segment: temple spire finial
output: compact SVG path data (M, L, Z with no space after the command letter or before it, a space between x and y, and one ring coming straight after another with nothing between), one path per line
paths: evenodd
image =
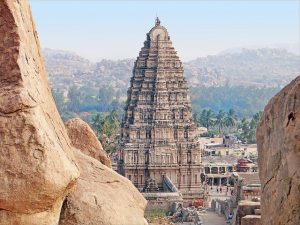
M156 16L155 25L155 26L159 26L160 25L160 21L158 17L159 16Z

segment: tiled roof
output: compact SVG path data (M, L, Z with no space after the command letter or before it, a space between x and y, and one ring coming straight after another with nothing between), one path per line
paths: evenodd
M238 157L230 155L228 156L203 156L202 159L202 163L205 164L217 164L215 165L222 164L227 164L236 165L237 163Z
M239 177L239 178L243 179L243 184L245 185L256 184L260 184L260 180L259 177L258 172L236 172L235 175L236 173Z

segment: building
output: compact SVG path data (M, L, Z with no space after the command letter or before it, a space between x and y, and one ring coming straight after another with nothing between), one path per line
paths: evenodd
M230 198L219 198L212 200L211 207L212 209L221 215L223 214L227 219L231 213L233 217L229 224L236 225L261 225L260 210L260 202L261 186L258 174L257 172L240 172L233 172L230 179L233 181L233 189L231 188Z
M231 179L232 173L236 171L237 158L233 156L225 156L221 157L215 156L206 156L202 158L202 163L203 165L206 184L210 186L221 186L221 185L225 186L232 185Z
M201 170L201 153L199 143L197 143L197 127L192 121L191 102L187 82L183 74L183 66L173 46L166 28L160 25L159 19L157 17L155 25L147 35L147 38L134 64L133 73L127 95L124 117L121 125L120 148L118 171L132 181L135 186L142 192L147 193L158 192L171 192L175 190L179 191L185 199L192 199L200 197L201 187L201 182L200 178Z
M234 211L235 219L235 225L252 224L260 224L260 205L261 185L259 177L258 172L237 172L233 173L232 177L234 181L234 188L233 193L231 197L231 211Z
M238 172L256 172L258 171L258 167L257 164L253 163L253 161L249 159L245 158L242 158L238 160L237 169Z

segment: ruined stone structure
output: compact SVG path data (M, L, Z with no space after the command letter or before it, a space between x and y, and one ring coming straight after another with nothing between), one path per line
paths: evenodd
M196 126L192 121L192 117L191 104L187 82L183 74L183 69L182 64L174 49L166 28L160 25L159 19L157 17L155 26L151 29L135 63L128 93L124 117L122 122L120 148L119 172L128 178L140 190L144 192L174 192L177 188L183 194L184 198L193 198L199 195L201 188L200 176L201 172L201 158L200 149L195 137Z

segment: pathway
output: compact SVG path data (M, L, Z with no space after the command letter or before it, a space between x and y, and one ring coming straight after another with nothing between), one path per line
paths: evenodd
M229 225L227 224L226 223L225 218L222 216L220 216L213 212L209 211L205 212L207 213L201 214L201 216L203 219L203 225Z

